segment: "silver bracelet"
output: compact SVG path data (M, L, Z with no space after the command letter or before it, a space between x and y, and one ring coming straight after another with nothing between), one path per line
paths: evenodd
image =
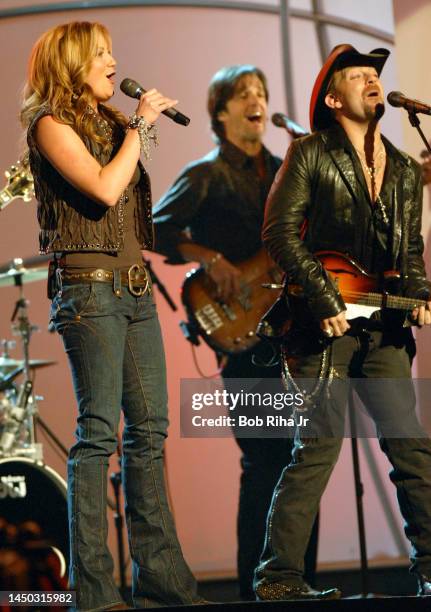
M137 129L139 137L141 152L145 160L150 160L150 142L152 139L154 146L158 146L158 135L156 126L147 122L145 118L134 113L129 119L127 129Z

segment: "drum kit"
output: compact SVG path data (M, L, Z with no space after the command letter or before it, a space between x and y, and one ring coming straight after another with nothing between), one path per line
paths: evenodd
M38 329L28 319L28 303L24 296L24 284L48 278L48 270L46 266L35 267L35 262L44 262L41 258L16 259L0 268L0 288L15 285L19 293L12 316L12 332L19 340L22 358L18 360L9 354L15 347L16 341L1 340L2 351L0 360L0 516L13 526L26 525L29 521L37 524L45 540L50 542L60 562L62 576L67 571L68 549L66 484L62 477L44 463L42 444L37 441L35 424L39 423L55 442L62 446L39 416L37 403L42 399L34 394L33 384L35 371L40 368L52 366L55 361L42 359L30 359L29 348L32 333Z

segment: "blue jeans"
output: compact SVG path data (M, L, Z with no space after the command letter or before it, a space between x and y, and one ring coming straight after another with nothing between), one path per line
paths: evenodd
M76 442L70 450L68 462L68 495L70 542L70 588L77 591L77 610L98 610L122 601L112 575L113 561L107 546L107 474L109 458L116 450L120 410L124 412L122 477L130 552L133 564L132 593L135 607L188 604L197 602L196 583L183 557L167 502L163 470L163 448L168 426L165 358L158 319L152 296L147 292L141 297L133 297L124 286L121 297L117 297L109 284L101 283L67 285L53 298L50 319L62 337L71 368L78 407Z

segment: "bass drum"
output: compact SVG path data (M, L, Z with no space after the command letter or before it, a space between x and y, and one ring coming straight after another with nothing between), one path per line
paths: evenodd
M0 459L0 516L10 524L18 526L27 522L36 523L40 531L41 538L50 544L59 558L61 567L60 572L63 577L67 572L69 555L66 483L53 469L39 462L22 457Z

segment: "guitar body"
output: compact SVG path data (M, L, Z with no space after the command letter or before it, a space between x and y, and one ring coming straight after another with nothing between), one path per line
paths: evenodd
M202 337L214 350L228 354L238 354L254 346L259 340L255 332L261 318L273 303L276 297L273 291L261 287L264 283L281 283L282 273L263 248L254 257L235 265L241 272L241 293L225 305L217 298L216 285L202 267L187 274L182 290L182 300L188 314L189 319Z
M373 312L383 309L390 309L408 312L419 306L427 304L422 300L396 295L400 275L395 271L385 272L383 282L385 286L382 292L381 281L376 275L370 274L365 270L357 262L347 255L333 251L316 252L315 257L319 259L341 294L346 305L346 318L350 320L359 317L369 318ZM293 298L297 297L302 300L302 308L308 309L303 300L302 288L296 285L288 285L288 292ZM393 291L388 294L388 289Z
M321 262L336 284L338 289L344 297L354 292L368 293L378 291L378 281L376 276L368 274L360 265L347 255L333 251L324 251L316 253L316 256Z

